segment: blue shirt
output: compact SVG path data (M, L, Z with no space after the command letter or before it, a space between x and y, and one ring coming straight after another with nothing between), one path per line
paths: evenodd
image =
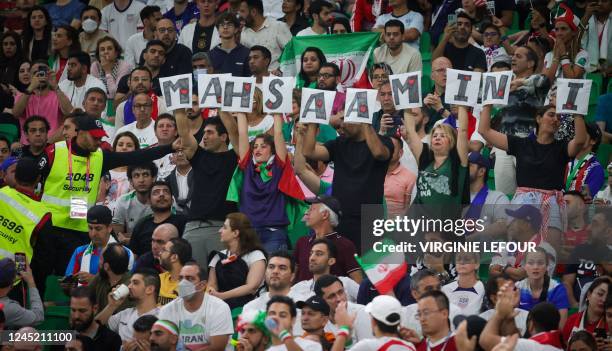
M70 25L73 19L80 19L80 13L86 5L77 0L72 0L67 4L59 7L56 3L52 3L45 5L48 11L52 21L53 27L55 28L60 25Z
M569 309L570 306L565 286L552 279L549 278L550 280L546 301L554 305L558 310L563 309ZM532 296L532 293L527 278L516 283L516 287L520 289L520 299L519 308L525 310L530 311L534 306L540 302L538 298Z
M612 134L612 114L609 113L612 109L612 93L607 93L609 94L602 95L598 98L595 119L595 121L600 122L605 122L605 131Z
M209 51L209 56L215 73L221 74L222 73L231 73L233 76L246 77L252 76L248 64L250 49L240 43L236 47L229 52L223 49L218 45Z
M169 19L174 23L176 31L177 31L177 35L180 34L181 29L191 22L193 20L198 20L199 16L199 10L194 2L189 2L186 8L181 15L177 16L175 12L175 8L174 7L164 14L163 17Z

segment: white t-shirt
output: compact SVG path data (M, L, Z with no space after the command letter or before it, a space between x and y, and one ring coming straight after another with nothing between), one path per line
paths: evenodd
M128 308L121 311L111 316L108 321L108 328L116 333L118 333L122 340L123 341L129 341L133 339L133 325L136 320L140 317L144 315L150 315L157 316L159 313L159 308L157 307L141 315L140 316L135 308Z
M324 33L320 34L315 32L312 28L313 27L308 27L300 31L296 34L296 37L303 36L322 35L326 33Z
M420 323L416 318L416 314L418 309L418 305L419 304L415 303L410 305L402 307L401 322L401 326L404 326L413 330L420 336L418 337L423 337L422 331ZM463 315L461 309L453 304L450 304L449 319L451 321L453 321L454 317L458 315ZM454 330L454 326L451 322L451 329Z
M146 47L148 40L144 38L143 32L139 32L134 34L128 38L124 51L125 61L132 65L134 67L138 67L139 63L140 56L142 52Z
M187 198L188 197L189 189L189 185L188 180L189 174L192 170L190 168L186 175L181 175L177 170L176 175L178 190L178 194L175 196L177 200L183 200Z
M314 291L314 287L315 283L313 278L308 280L300 281L293 286L292 290L296 296L306 299L311 296L315 295ZM337 278L339 278L343 285L347 295L349 302L356 302L359 288L359 285L355 281L348 277L341 276Z
M265 256L263 252L259 250L255 250L246 254L241 256L241 259L246 263L249 268L252 264L260 260L266 260ZM218 254L211 259L211 260L208 266L214 268L218 262L220 258ZM228 250L222 250L221 252L226 255L230 255Z
M179 333L181 340L186 347L190 349L197 349L209 345L210 337L221 335L230 335L234 333L231 312L229 306L222 300L214 296L206 294L200 308L194 312L187 311L184 306L184 302L182 298L178 298L174 300L162 307L158 315L159 319L163 319L171 321L179 327ZM226 346L226 350L231 349Z
M577 66L585 69L582 79L586 77L587 72L585 71L588 65L589 59L588 51L581 49L577 54L573 63ZM554 56L552 50L545 55L544 60L544 65L546 69L552 66L553 58ZM561 64L559 64L555 77L558 78L564 78Z
M293 340L300 346L300 348L304 351L322 351L322 347L321 344L311 340L305 339L301 337L298 337ZM271 346L265 350L269 351L287 351L286 345L282 344L280 345L275 346Z
M404 350L408 351L410 350L414 351L416 350L415 346L411 343L402 339L393 337L384 336L379 338L370 338L361 340L356 344L351 347L351 351L369 351L378 350L386 344L394 341L394 347L391 349L395 351Z
M412 28L417 29L420 34L424 31L423 16L419 13L415 11L411 11L401 16L397 17L390 13L380 15L377 19L374 28L384 28L384 26L389 20L394 19L400 20L404 25L405 32ZM419 46L420 39L413 42L408 42L409 45L418 50Z
M372 338L374 337L371 325L371 317L365 310L365 306L356 303L348 302L347 307L347 311L349 315L355 315L356 317L351 330L352 343L355 344L361 340ZM339 330L336 325L330 321L324 326L324 331L332 333L336 335Z
M102 13L102 17L100 25L100 29L107 32L118 41L122 48L126 47L126 44L129 37L138 32L143 26L140 17L140 12L146 5L139 1L132 0L126 9L122 11L118 10L113 2L103 8L101 12Z
M59 88L70 101L74 108L79 108L83 109L83 103L85 96L86 92L91 88L96 87L101 89L106 92L106 88L101 80L89 74L88 74L86 78L85 84L81 87L76 87L74 82L67 79L61 81L58 86Z
M266 115L257 125L248 127L248 132L249 142L250 142L255 139L256 136L260 134L264 134L274 126L274 119L272 115Z
M146 127L142 129L137 128L136 125L137 122L133 122L129 124L124 126L117 130L116 135L128 131L133 133L138 139L141 149L146 148L158 142L155 132L154 122L151 120L150 124Z
M517 342L516 347L515 345L514 351L558 351L563 350L553 346L541 344L533 340L521 338Z
M455 305L461 309L461 314L467 316L480 313L480 311L485 294L485 289L483 283L479 281L471 288L467 289L458 287L458 282L456 280L442 287L442 292L444 292L449 299L449 302Z
M523 309L515 308L514 311L519 313L514 317L516 326L520 332L520 335L524 335L527 329L527 317L529 312ZM491 319L495 312L495 309L490 309L480 314L480 318L481 317L487 321Z

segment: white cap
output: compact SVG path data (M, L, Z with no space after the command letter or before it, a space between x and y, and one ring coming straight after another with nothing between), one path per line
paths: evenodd
M395 298L391 296L385 295L379 295L374 298L371 302L366 305L365 310L368 313L375 319L389 326L397 326L400 322L401 311L402 307L400 302ZM393 314L397 314L397 316L393 316Z

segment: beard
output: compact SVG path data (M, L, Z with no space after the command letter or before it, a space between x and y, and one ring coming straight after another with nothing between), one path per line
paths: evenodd
M83 321L84 322L78 321L71 321L70 323L70 327L78 332L83 332L89 328L93 322L94 321L94 317L93 313L92 313L87 320Z
M170 210L171 208L171 202L169 205L165 206L159 206L151 204L150 206L151 210L155 213L166 212Z

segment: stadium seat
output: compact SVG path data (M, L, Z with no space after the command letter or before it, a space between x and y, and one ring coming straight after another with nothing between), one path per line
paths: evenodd
M421 34L420 41L420 51L422 58L423 61L431 61L431 40L429 32L424 32Z
M510 30L518 31L520 29L519 26L519 13L516 11L514 11L513 14L513 18Z
M603 79L603 78L602 74L598 73L588 73L586 77L588 79L592 81L592 85L590 95L589 101L589 105L596 105L597 103L597 99L600 95L602 91Z
M51 275L46 278L46 287L44 296L43 300L46 302L62 303L66 303L70 300L68 296L64 294L64 293L59 283L60 276Z
M606 167L611 160L610 159L612 152L612 145L610 144L600 144L600 145L596 154L598 160L602 166L606 169Z
M429 92L433 89L433 83L430 77L431 76L427 74L423 74L422 79L422 91Z

